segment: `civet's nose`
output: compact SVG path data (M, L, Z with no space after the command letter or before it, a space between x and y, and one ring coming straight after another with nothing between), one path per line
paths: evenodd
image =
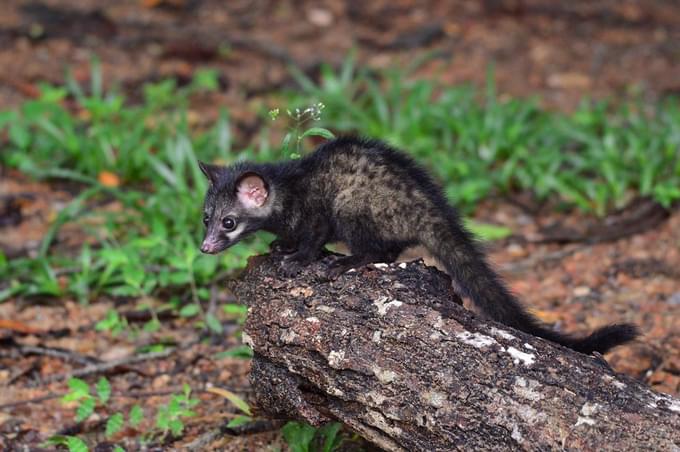
M217 243L210 241L206 240L204 240L200 248L201 252L208 254L215 254L217 249Z

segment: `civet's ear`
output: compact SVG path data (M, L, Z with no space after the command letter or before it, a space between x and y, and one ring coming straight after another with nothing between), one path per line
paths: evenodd
M223 168L220 166L206 163L199 161L198 162L199 167L210 183L211 185L215 185L219 178L220 173L221 173Z
M250 209L263 207L268 197L268 190L265 182L262 177L255 173L249 172L239 178L236 190L237 198L243 206Z

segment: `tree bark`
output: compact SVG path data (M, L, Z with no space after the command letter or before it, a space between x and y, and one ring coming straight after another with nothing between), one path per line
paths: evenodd
M309 266L297 278L284 278L279 271L280 261L275 255L252 258L245 273L231 285L238 298L249 306L243 338L255 350L250 377L258 407L271 417L303 419L317 426L330 420L339 420L382 449L398 451L432 451L510 449L535 450L680 450L680 400L655 392L634 379L614 373L601 356L587 356L493 322L483 320L462 307L446 275L419 262L386 265L378 264L351 271L330 282L324 280L326 266L322 261Z

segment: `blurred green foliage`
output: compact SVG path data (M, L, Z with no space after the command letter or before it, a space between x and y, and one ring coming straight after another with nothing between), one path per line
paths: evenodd
M302 142L310 135L331 136L326 128L338 133L353 133L379 138L406 150L436 174L450 199L468 214L484 197L520 190L530 190L539 200L551 200L601 215L639 195L651 196L666 206L680 198L680 107L674 98L652 106L636 102L613 106L585 101L573 114L546 111L531 100L498 100L491 70L483 94L468 86L444 87L435 81L412 78L407 70L391 70L380 73L357 69L351 57L337 71L324 66L318 84L293 68L300 89L282 94L282 104L267 112L275 120L280 108L296 121L281 145L271 144L266 126L258 148L233 149L229 117L226 111L205 131L190 130L186 112L192 94L218 89L217 73L207 70L197 71L192 82L180 89L172 79L144 86L142 102L131 104L117 91L103 92L99 65L94 61L89 86L81 86L70 77L63 88L42 84L39 98L27 101L17 110L0 111L0 133L4 136L0 164L18 169L35 178L67 181L78 188L79 194L57 215L34 258L8 259L0 253L0 301L14 296L73 296L84 302L103 294L114 297L140 297L164 291L179 296L168 306L187 318L201 313L201 301L209 298L208 284L243 265L249 255L264 251L270 237L262 233L216 257L200 255L202 197L207 185L196 164L197 159L227 163L243 158L270 160L306 152ZM78 252L60 250L54 243L60 229L69 222L78 222L89 238ZM509 235L508 229L470 223L472 229L491 240ZM222 330L216 318L204 318L206 327L214 331ZM96 207L114 203L114 210Z
M570 114L548 111L539 107L536 101L519 99L499 100L495 88L493 70L489 70L486 89L481 93L469 86L447 87L431 80L411 77L408 70L395 69L380 73L356 68L351 57L337 70L324 66L318 84L299 71L292 71L301 89L287 94L290 108L321 101L325 108L320 124L336 131L380 138L399 148L406 149L436 173L451 200L468 212L481 200L490 195L528 189L540 200L551 198L599 215L623 205L635 195L651 196L665 206L680 198L680 103L673 97L654 106L630 101L612 107L606 102L583 101L579 109Z

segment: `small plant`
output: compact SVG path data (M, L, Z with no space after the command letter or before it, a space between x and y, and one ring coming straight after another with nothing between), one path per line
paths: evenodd
M66 446L70 452L88 452L89 449L86 443L81 439L75 436L65 435L54 435L48 439L45 443L44 447L60 445Z
M111 386L106 378L101 377L92 389L84 380L77 378L68 379L69 392L62 399L62 403L76 403L76 422L82 422L86 420L99 408L103 411L106 407L111 397ZM55 445L65 445L73 452L88 451L86 444L79 438L72 436L55 435L48 440L48 444ZM108 416L105 427L105 434L107 438L111 438L122 429L125 424L125 416L121 413L117 412ZM143 418L143 409L138 405L134 405L128 415L128 424L133 427L137 427Z
M252 421L252 415L251 410L246 401L233 392L223 388L215 387L209 387L207 391L221 396L229 401L233 405L240 410L244 414L234 417L227 425L227 427L234 427L248 423Z
M172 395L168 404L160 408L156 417L156 426L160 431L162 438L170 434L176 437L182 434L184 427L183 418L192 417L197 414L192 410L199 402L199 400L191 397L191 389L186 383L181 394Z
M308 424L300 422L288 422L281 430L285 440L292 452L331 452L338 449L344 439L338 434L342 426L340 423L330 423L318 429L313 427Z
M150 432L141 440L145 441L158 434L162 439L169 434L176 437L182 434L184 427L183 419L197 415L193 410L200 400L191 397L191 388L185 383L182 394L173 394L167 404L157 410L155 426L157 430ZM99 408L104 409L111 396L111 388L107 378L101 377L93 389L84 381L77 378L72 378L68 381L69 391L62 399L64 403L77 403L76 414L76 422L82 422L86 420ZM123 413L117 412L108 416L105 428L105 437L110 438L122 430L126 423L126 417ZM47 440L50 445L65 445L71 450L76 451L87 450L85 443L77 437L56 435ZM134 405L127 415L127 424L134 428L138 427L144 418L144 412L140 405Z
M106 312L106 317L95 324L95 331L109 331L113 336L117 336L128 328L128 324L126 319L120 315L116 310L111 309Z
M321 120L322 111L326 107L322 102L318 102L305 108L296 108L293 110L286 109L287 116L293 120L293 125L283 139L281 149L284 156L291 158L300 158L302 150L302 143L305 137L318 136L328 139L334 138L334 134L330 130L320 127L313 127L304 129L304 125L311 121L317 122ZM278 118L280 110L277 108L269 111L269 115L272 121Z
M647 105L635 100L613 106L605 102L584 102L578 110L568 114L541 109L536 101L521 99L499 100L496 93L493 70L488 71L486 89L481 93L468 86L443 86L436 81L411 77L408 70L398 69L376 72L356 68L354 60L351 56L337 71L324 65L318 84L296 69L292 73L301 89L288 94L289 103L299 105L320 102L325 106L323 117L318 122L321 127L332 125L334 130L380 138L411 153L431 168L443 183L447 194L459 207L468 212L481 200L491 195L523 190L531 192L540 200L548 199L566 203L581 210L602 215L625 204L635 195L650 196L666 207L680 198L680 107L677 99L669 98L655 105Z

